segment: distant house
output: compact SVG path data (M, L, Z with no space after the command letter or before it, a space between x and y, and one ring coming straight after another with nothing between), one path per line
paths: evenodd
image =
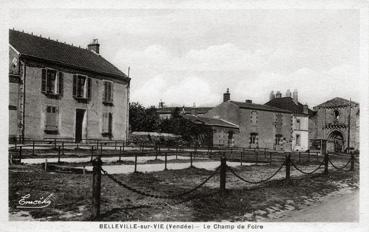
M209 111L212 107L195 107L197 106L189 107L184 106L180 107L168 107L164 106L164 102L161 101L157 110L160 119L170 119L173 114L175 110L179 110L179 114L182 115L203 115Z
M100 46L97 40L93 40L86 49L53 40L14 30L9 30L9 37L9 137L21 139L71 138L78 142L87 139L113 139L126 140L128 135L128 109L130 78L100 55Z
M293 116L292 119L292 150L297 151L305 151L309 149L309 116L313 116L313 111L310 110L306 104L305 105L301 104L298 100L298 93L296 89L291 96L291 91L287 90L285 97L282 97L282 94L278 91L275 95L273 90L270 95L270 100L265 105L271 106L291 111Z
M185 118L191 121L192 123L205 126L209 128L209 134L205 135L204 141L206 141L206 146L227 147L232 147L234 144L234 135L239 134L239 126L235 124L222 119L210 118L205 117L201 116L187 114L183 116Z
M267 105L255 104L250 100L246 100L245 102L239 102L230 100L230 94L228 88L227 91L223 96L223 102L219 105L213 108L203 115L204 117L224 120L238 126L239 128L239 133L229 135L229 139L234 140L234 146L249 148L264 148L282 150L291 150L292 146L292 112L288 110L283 109Z
M310 130L312 144L317 144L314 142L323 139L327 140L327 147L328 151L338 151L336 152L346 151L348 148L358 150L360 146L360 139L359 135L360 125L360 108L359 103L342 98L336 97L314 107L313 108L315 112L313 118L312 116L310 121L311 125Z

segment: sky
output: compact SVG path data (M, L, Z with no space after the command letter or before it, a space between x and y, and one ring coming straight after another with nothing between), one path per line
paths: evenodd
M157 105L161 99L168 106L214 106L221 103L223 94L228 87L233 101L244 101L249 98L255 103L263 104L269 100L269 93L279 91L284 95L287 89L298 89L299 101L312 107L335 97L351 98L358 102L360 97L359 46L359 11L344 9L279 9L229 9L225 10L213 9L126 9L122 10L104 9L15 9L11 11L9 28L31 32L84 47L94 38L99 38L101 55L126 73L130 65L131 89L131 102L138 102L146 106Z

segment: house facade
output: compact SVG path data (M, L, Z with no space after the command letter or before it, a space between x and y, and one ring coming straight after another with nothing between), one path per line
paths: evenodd
M236 125L239 126L239 133L233 135L234 142L234 146L249 148L264 148L290 151L292 147L292 114L290 111L266 105L254 104L250 99L243 102L231 101L229 90L224 94L222 103L208 111L204 116L205 117L221 119Z
M322 139L327 140L327 150L330 151L340 152L347 151L348 148L356 150L359 150L360 146L360 107L358 103L342 98L336 97L321 104L313 108L315 112L314 116L310 118L310 127L311 145L314 145L314 142Z
M270 95L270 100L264 105L267 105L279 108L288 110L292 112L292 151L305 151L309 149L309 117L314 113L309 109L307 104L301 104L298 100L298 93L296 89L291 95L291 91L287 89L285 97L282 96L281 92L277 91L275 95L273 90Z
M102 57L99 53L100 46L96 40L89 44L87 49L74 46L18 31L9 30L9 138L24 139L71 138L78 142L88 139L103 139L126 140L128 136L128 126L130 78Z
M189 120L193 123L204 126L208 128L204 133L209 132L209 133L204 135L204 139L205 143L204 145L214 147L212 146L219 147L233 147L235 144L235 137L237 137L239 133L239 126L233 123L223 120L225 119L210 118L197 115L193 115L188 114L182 116Z

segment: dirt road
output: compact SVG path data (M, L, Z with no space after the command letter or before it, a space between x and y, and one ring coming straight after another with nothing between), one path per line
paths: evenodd
M359 190L354 190L326 197L320 204L314 205L298 211L291 212L283 218L277 221L296 222L355 222L359 221Z

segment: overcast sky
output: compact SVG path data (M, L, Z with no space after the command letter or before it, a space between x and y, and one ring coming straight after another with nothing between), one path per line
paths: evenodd
M359 101L359 12L355 10L266 10L259 9L239 10L83 10L18 9L11 11L10 28L31 32L84 47L94 38L99 38L101 54L124 72L131 66L131 101L138 101L146 106L155 105L162 99L167 105L212 106L221 103L223 92L229 87L232 100L241 101L251 99L256 103L264 104L268 100L270 91L280 90L284 94L287 89L298 89L300 102L307 103L312 107L334 97L343 97Z

